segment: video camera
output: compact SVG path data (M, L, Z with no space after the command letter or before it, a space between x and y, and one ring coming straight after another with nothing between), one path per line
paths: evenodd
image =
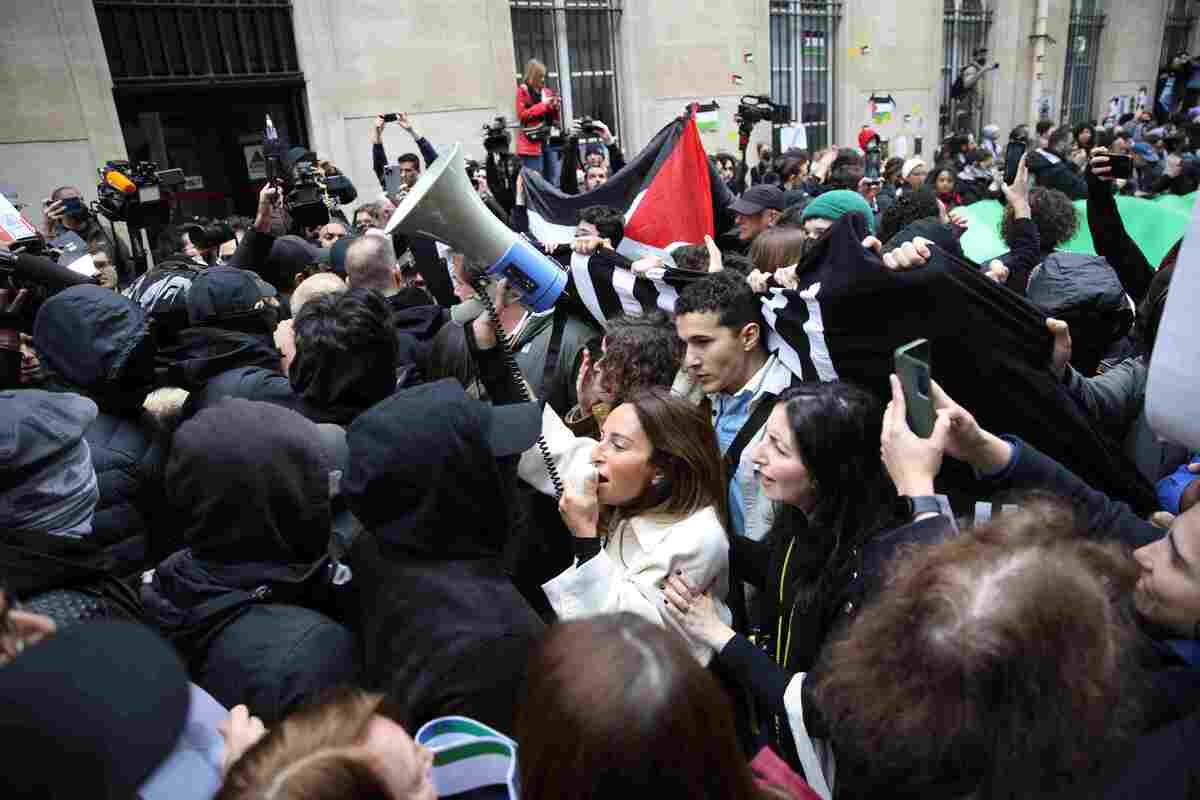
M284 207L296 223L304 229L327 224L330 218L330 211L341 204L353 202L358 194L349 179L338 173L329 173L316 159L316 154L299 147L293 147L282 156L270 155L266 160L268 181L279 186Z
M774 124L786 124L790 119L790 106L775 103L765 96L757 95L746 95L741 98L734 120L741 126L750 127L762 121L768 121Z
M162 198L161 189L172 191L184 185L185 179L182 169L159 170L155 162L133 162L116 160L110 161L97 170L100 179L97 185L98 200L94 210L113 221L122 221L137 227L167 223L170 210Z
M484 125L484 148L489 153L494 151L507 153L511 145L511 135L508 130L507 122L504 117L498 116L490 123Z
M233 228L227 223L223 221L198 221L182 225L181 229L186 232L192 245L199 250L209 250L236 238Z

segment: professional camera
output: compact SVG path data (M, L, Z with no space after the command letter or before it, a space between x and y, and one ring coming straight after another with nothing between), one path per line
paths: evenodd
M199 220L181 226L182 231L187 233L191 243L197 250L210 250L236 238L234 230L228 223L221 221L214 221Z
M486 151L508 152L511 145L511 136L508 130L506 118L498 116L491 123L483 125L484 135L484 146Z
M353 202L357 195L355 188L348 178L316 161L316 154L299 147L293 147L281 158L273 154L267 157L267 179L280 187L284 206L296 224L303 229L325 225L330 219L330 210L342 203Z
M595 137L599 137L601 133L601 129L597 125L595 119L585 116L576 121L581 134L585 136Z
M183 185L185 178L181 169L160 170L155 162L132 162L117 160L110 161L97 170L100 179L97 186L98 200L95 210L114 221L123 221L138 227L156 224L167 224L169 211L161 196L161 189L165 187L169 191Z
M774 124L786 124L790 117L790 109L788 105L774 103L767 96L746 95L741 98L735 118L740 126L752 126L763 121L768 121Z

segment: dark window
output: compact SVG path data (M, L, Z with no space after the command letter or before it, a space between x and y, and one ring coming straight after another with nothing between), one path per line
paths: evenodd
M770 0L770 96L774 102L789 105L793 119L805 126L808 147L812 152L828 146L831 141L835 122L834 86L837 45L837 31L841 16L842 3L829 0Z
M1063 95L1059 122L1072 125L1092 120L1093 98L1098 64L1101 35L1106 19L1102 7L1102 0L1072 0L1070 21L1068 33Z
M979 0L945 0L943 28L943 60L941 82L940 120L943 131L967 131L979 134L984 101L984 80L976 85L974 95L957 99L951 98L951 90L963 68L970 64L977 49L987 47L993 12Z
M510 0L517 79L522 79L526 63L535 57L547 66L547 84L562 96L565 121L588 116L604 121L617 134L620 128L616 46L618 25L622 8L620 0Z
M185 86L246 85L284 80L298 81L303 79L298 62L292 22L291 0L95 0L95 9L115 88Z

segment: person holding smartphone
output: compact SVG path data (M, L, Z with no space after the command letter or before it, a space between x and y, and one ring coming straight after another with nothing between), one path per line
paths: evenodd
M942 540L954 530L934 494L933 478L939 465L896 455L912 448L911 440L890 441L891 419L905 412L897 380L892 392L900 398L884 410L872 394L852 384L834 381L800 383L784 391L773 405L761 440L751 452L757 479L774 510L771 530L760 542L731 534L731 562L734 573L760 590L751 628L758 630L754 641L720 619L713 595L689 575L672 574L665 583L665 609L670 618L693 639L715 651L719 671L747 689L762 712L772 747L796 768L799 762L785 708L784 692L794 674L811 671L828 642L847 627L881 587L888 563L907 546ZM944 440L949 432L947 421L935 422L933 439Z
M89 210L79 188L72 186L62 186L55 189L48 198L43 201L43 212L45 219L45 234L48 239L53 239L68 231L76 233L86 242L101 232L99 224Z

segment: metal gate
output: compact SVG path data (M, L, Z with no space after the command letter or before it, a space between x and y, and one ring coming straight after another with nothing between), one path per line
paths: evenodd
M1106 18L1102 11L1102 0L1072 0L1070 23L1068 33L1064 83L1060 116L1060 123L1075 125L1088 121L1092 118L1093 100L1096 76L1099 63L1099 45Z
M843 4L836 0L770 0L770 96L773 101L791 106L793 119L805 126L809 150L813 152L828 146L831 141L836 120L835 93L837 34Z
M547 80L562 96L564 121L589 116L603 121L617 134L620 129L617 65L617 41L618 25L622 9L621 0L510 0L517 78L521 79L526 62L534 57L547 66Z
M951 90L961 70L971 62L976 49L987 47L993 12L979 0L945 0L943 28L943 60L941 80L940 124L944 133L961 129L977 134L982 126L981 115L984 109L983 82L976 85L974 94L957 100L951 97Z
M295 46L291 0L94 0L95 9L115 88L119 90L143 87L158 89L191 87L248 86L261 83L302 85L303 81Z

